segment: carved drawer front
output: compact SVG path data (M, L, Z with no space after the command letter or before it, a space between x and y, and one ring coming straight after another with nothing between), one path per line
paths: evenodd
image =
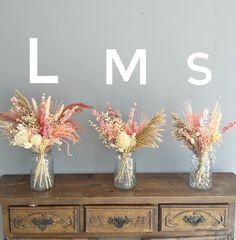
M33 207L35 208L27 207L9 207L10 215L10 228L12 233L73 233L78 232L78 228L79 224L78 220L79 216L79 207Z
M97 233L101 232L106 233L116 232L127 233L132 232L130 233L138 232L136 233L150 232L154 231L153 230L154 207L138 206L134 207L122 206L86 206L86 232L93 233Z
M185 206L175 205L160 205L161 224L160 229L162 231L187 231L196 230L209 231L224 230L227 228L228 212L228 205L214 205L210 206L198 205Z

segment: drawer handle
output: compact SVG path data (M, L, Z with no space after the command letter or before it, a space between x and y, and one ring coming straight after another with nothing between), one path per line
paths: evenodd
M54 222L52 218L47 218L44 216L41 218L34 218L32 219L32 223L36 226L41 230L45 230L48 226L49 225L53 225Z
M195 227L196 226L200 224L205 222L206 220L206 219L203 215L199 214L198 214L195 212L193 212L193 214L185 216L184 216L183 220L187 223Z
M113 217L109 217L108 222L109 224L113 224L114 226L118 228L122 228L124 224L128 224L131 220L126 216L122 217L120 216L117 216Z

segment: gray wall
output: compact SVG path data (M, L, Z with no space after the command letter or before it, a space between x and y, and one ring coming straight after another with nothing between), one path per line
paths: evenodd
M223 1L217 0L179 0L175 1L167 0L118 0L114 1L106 0L57 0L45 1L23 0L19 1L5 0L0 0L0 111L8 110L9 105L9 99L14 93L14 89L18 88L29 97L33 96L39 98L43 92L53 95L56 99L63 100L67 103L79 100L93 105L100 109L109 101L125 114L134 101L139 104L137 110L140 114L144 112L149 116L165 105L168 114L173 111L181 112L183 100L191 99L195 109L200 110L206 107L211 108L219 97L224 116L223 123L236 119L235 97L236 83L236 72L235 68L236 56L236 36L235 27L236 17L235 12L236 2L232 0ZM81 118L85 130L81 133L82 141L80 145L76 145L73 157L68 157L65 151L59 153L55 151L55 172L76 172L112 172L114 161L114 153L108 150L97 140L95 131L88 125L88 118L92 118L91 113L87 112ZM190 166L189 151L180 147L170 135L171 128L169 115L163 143L159 150L142 150L137 153L138 172L171 172L188 171ZM147 48L147 86L139 86L139 71L136 69L129 82L123 82L118 71L114 67L114 86L105 86L105 50L109 48L116 48L124 64L128 64L136 48ZM30 153L24 150L8 146L7 141L0 141L0 174L19 173L28 173ZM29 37L38 37L39 45L39 74L44 75L59 75L59 85L29 85ZM208 85L199 87L188 84L187 79L191 76L201 79L204 75L192 72L187 66L186 59L191 53L199 51L209 53L211 58L201 63L209 67L213 74L213 79ZM215 171L231 171L236 172L235 149L236 129L226 135L216 153Z

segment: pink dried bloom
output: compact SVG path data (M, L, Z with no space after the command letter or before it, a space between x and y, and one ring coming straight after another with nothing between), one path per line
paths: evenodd
M131 126L132 126L134 119L135 111L135 107L132 107L129 114L128 120L128 124Z
M5 128L4 131L9 135L9 139L13 140L19 129L22 125L30 134L29 141L32 141L31 136L36 135L43 137L42 144L38 147L34 149L35 142L31 142L27 143L27 146L31 146L32 150L37 152L39 151L49 150L52 146L54 144L58 145L64 142L68 143L70 141L74 143L79 140L79 136L76 132L80 126L79 122L71 119L73 114L80 113L85 109L92 108L82 103L74 103L67 106L61 105L57 109L57 106L52 103L50 95L47 100L44 93L41 99L41 103L37 104L36 100L32 100L32 104L28 101L26 97L17 90L15 96L11 97L12 109L8 112L0 113L0 127ZM49 112L53 109L55 109L55 113ZM3 123L1 127L1 122Z
M50 138L51 134L53 130L53 129L49 122L47 120L41 127L40 131L41 135L45 138Z
M62 117L60 118L59 122L62 124L68 121L76 111L77 109L76 105L75 107L74 107L70 109L65 110Z
M210 136L209 131L205 128L200 128L196 131L198 131L200 135L197 138L198 148L200 152L202 152L206 151L210 143Z
M125 134L129 138L131 139L132 144L131 148L134 149L137 138L141 142L143 138L138 138L141 131L150 123L150 128L145 132L152 131L154 138L150 137L147 141L151 141L150 146L155 147L156 145L152 142L155 142L157 138L154 127L152 127L158 125L148 120L143 118L139 124L134 121L135 111L135 107L132 107L129 113L127 121L123 121L122 117L118 110L113 110L112 106L108 102L107 107L107 112L104 113L103 111L99 112L96 110L93 111L93 115L94 115L97 122L97 125L90 121L91 125L99 134L99 138L101 138L107 147L111 147L117 149L117 139L121 134ZM143 142L139 145L143 147ZM157 117L155 114L155 121ZM163 120L161 118L160 122Z
M130 136L137 136L140 131L140 129L137 123L138 122L133 121L131 125L130 124L126 124L126 133Z
M196 114L187 114L186 117L188 122L192 128L196 128L201 126L201 123L202 115Z
M235 127L236 125L236 121L229 123L224 127L222 129L222 133L224 133L229 130Z
M17 104L18 101L16 97L14 95L10 100L13 105Z
M222 115L220 107L217 102L210 115L208 109L206 109L200 114L192 112L192 108L190 103L188 103L185 110L186 123L181 119L178 114L174 113L172 115L176 129L175 134L177 140L182 140L185 146L187 147L196 154L212 151L215 145L220 141L222 136L219 130ZM187 136L181 137L181 132L178 131L183 128L187 129L190 136ZM191 136L192 140L191 145L189 143L189 139ZM222 130L224 131L228 129L227 126Z
M94 109L92 112L98 122L101 118L100 113L96 110Z
M114 110L113 109L110 103L107 103L107 109L108 115L112 117L113 118L117 117L116 116L116 111Z

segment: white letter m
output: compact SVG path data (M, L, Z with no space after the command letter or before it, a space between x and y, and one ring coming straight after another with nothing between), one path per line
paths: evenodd
M106 52L106 84L108 85L112 85L113 79L113 60L116 65L124 81L127 82L130 78L138 62L140 62L140 85L146 85L146 49L137 49L127 69L127 71L125 68L118 54L116 49L107 49Z

